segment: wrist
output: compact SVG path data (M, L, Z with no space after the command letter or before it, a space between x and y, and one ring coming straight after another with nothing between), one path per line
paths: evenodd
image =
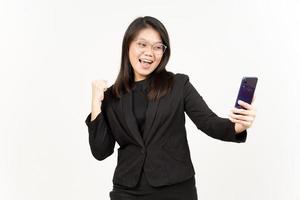
M239 134L246 130L246 128L241 126L240 124L236 123L235 124L234 128L237 135L238 134Z

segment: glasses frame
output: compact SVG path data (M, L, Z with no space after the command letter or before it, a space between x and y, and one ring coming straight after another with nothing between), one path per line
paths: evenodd
M138 42L144 42L148 45L146 46L150 46L153 53L156 55L162 56L165 52L167 48L168 47L164 44L160 42L159 42L152 44L149 42L145 40L141 39L137 39L133 41L136 43L136 47L139 51L143 52L145 51L147 47L145 47L142 51L138 44ZM155 47L153 46L157 44L161 44L164 48L162 53L161 54L154 51L153 47Z

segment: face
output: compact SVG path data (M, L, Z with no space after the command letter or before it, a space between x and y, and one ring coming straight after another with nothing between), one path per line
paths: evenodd
M152 28L145 28L140 31L136 37L131 43L129 47L129 59L134 71L135 79L135 81L143 80L144 79L156 69L160 62L162 58L163 54L163 49L159 49L164 47L159 33L155 30Z

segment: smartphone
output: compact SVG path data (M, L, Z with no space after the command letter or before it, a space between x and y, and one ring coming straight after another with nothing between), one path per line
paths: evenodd
M250 104L252 103L253 98L257 83L258 79L257 77L243 77L241 82L237 98L235 103L235 107L238 108L244 108L238 104L238 100L241 100L246 102Z

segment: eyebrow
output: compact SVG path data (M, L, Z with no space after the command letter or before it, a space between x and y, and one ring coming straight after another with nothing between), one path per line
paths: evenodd
M137 40L144 40L148 42L149 42L149 41L143 38L137 38ZM161 40L153 43L151 44L162 43L163 43Z

